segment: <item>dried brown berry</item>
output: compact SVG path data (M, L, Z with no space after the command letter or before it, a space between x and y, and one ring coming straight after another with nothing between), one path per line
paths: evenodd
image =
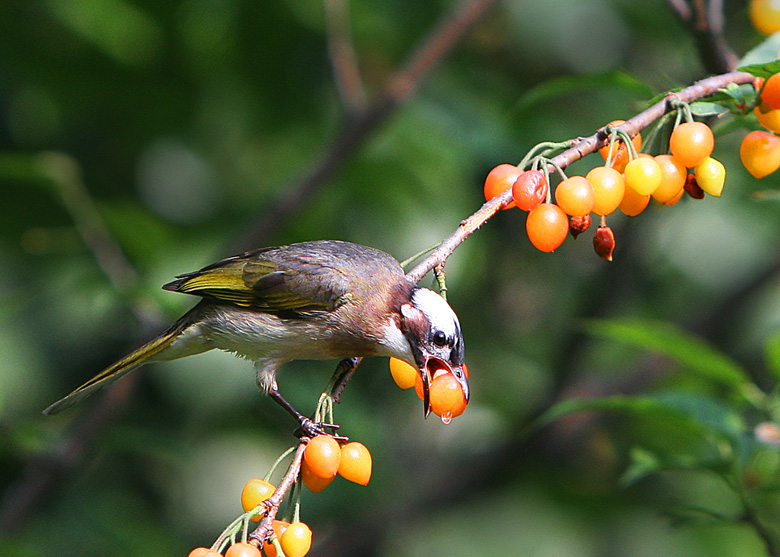
M594 249L598 255L608 261L612 261L613 257L612 256L615 246L615 239L613 231L610 227L602 225L598 227L593 239Z
M684 191L693 198L697 199L701 199L705 197L705 192L699 186L697 182L694 174L691 173L687 175L686 181L684 185Z
M591 223L591 215L585 215L583 216L575 216L571 217L569 224L569 231L572 237L576 239L578 235L586 230L590 227Z

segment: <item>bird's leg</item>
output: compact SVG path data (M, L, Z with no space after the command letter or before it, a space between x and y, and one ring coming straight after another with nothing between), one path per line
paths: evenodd
M326 390L336 403L340 403L340 396L355 370L362 360L360 357L353 357L344 359L340 361L328 385L330 389Z
M333 402L340 403L340 396L344 389L352 374L363 358L356 357L341 359L325 389L320 396L313 419L315 423L327 422L331 424L334 424L333 411ZM334 436L335 439L346 442L349 438L341 436Z
M328 434L324 429L338 429L339 426L335 424L319 423L303 415L294 408L281 394L275 380L268 392L269 396L292 416L300 424L300 428L296 431L296 435L300 436L313 437L324 434Z

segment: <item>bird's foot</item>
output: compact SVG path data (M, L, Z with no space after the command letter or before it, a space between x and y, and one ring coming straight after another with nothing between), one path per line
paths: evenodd
M338 441L348 441L347 437L336 435L335 432L340 426L336 424L317 422L309 418L303 416L299 419L300 427L293 433L298 437L307 437L312 438L318 435L327 435L331 436Z

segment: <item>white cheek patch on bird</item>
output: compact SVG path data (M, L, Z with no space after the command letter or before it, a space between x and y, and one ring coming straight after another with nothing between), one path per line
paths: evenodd
M428 322L436 325L436 327L446 334L447 339L453 339L460 336L460 327L457 317L452 309L446 301L440 295L433 291L425 288L419 288L413 295L412 301L415 307L421 311L426 317Z

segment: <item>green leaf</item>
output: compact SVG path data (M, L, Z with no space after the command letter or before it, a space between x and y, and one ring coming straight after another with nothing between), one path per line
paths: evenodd
M653 93L651 88L631 75L620 71L614 71L595 75L577 76L568 76L549 80L534 88L523 95L513 109L516 114L529 110L538 105L555 98L574 92L580 92L584 89L591 88L604 88L619 89L636 92L641 96L649 96Z
M652 106L661 101L665 99L669 95L681 91L684 87L676 87L666 91L656 94L649 99L647 103L648 106Z
M738 84L731 82L724 88L720 89L720 91L707 99L712 102L721 102L730 99L735 108L739 112L744 112L748 107L754 104L757 93L752 84Z
M623 486L629 486L650 475L664 470L666 466L657 456L654 452L645 449L640 447L633 447L630 452L630 463L628 467L622 475L620 481Z
M714 400L694 395L670 393L658 396L630 396L618 395L597 399L566 399L554 405L529 427L536 429L573 413L586 412L610 412L622 414L633 418L629 435L635 445L631 453L632 462L622 478L623 484L631 484L652 473L664 470L709 470L719 473L731 466L735 456L735 450L744 432L744 425L739 415ZM625 420L619 420L620 425L625 425Z
M780 72L780 61L774 61L774 62L763 64L752 64L738 68L739 71L743 71L751 74L757 77L766 78L776 73Z
M728 112L728 109L721 105L711 102L695 102L690 104L691 111L694 116L705 117L716 116Z
M602 398L575 398L563 400L553 405L534 422L533 427L541 427L568 415L588 411L625 413L652 420L655 424L673 424L676 429L685 430L692 435L704 437L705 431L704 424L682 410L671 405L665 401L655 397L615 395Z
M778 54L780 47L780 33L775 33L749 52L739 61L738 70L747 72L759 77L767 77L773 73L777 73L780 69L775 69L772 71L773 64L777 64Z
M735 440L739 439L745 431L746 427L740 414L736 412L717 399L684 392L670 392L657 395L657 400L671 408L674 408L684 413L710 429Z
M776 379L780 380L780 331L769 338L765 346L765 355L766 361L769 371L773 374Z
M735 522L733 518L708 508L700 506L688 505L679 505L669 509L664 512L673 527L698 527Z
M538 418L537 423L539 427L553 422L569 414L591 411L617 411L639 413L659 410L659 405L657 401L646 397L631 397L619 395L596 399L588 398L574 398L562 400L552 406Z
M585 328L588 333L608 338L670 357L693 372L716 382L730 387L741 394L744 387L751 382L745 369L732 359L702 339L684 331L671 323L649 320L630 319L628 320L596 320L587 322Z
M707 432L733 438L739 436L744 430L744 424L740 416L716 401L705 397L683 393L666 393L655 396L634 396L616 395L600 398L574 398L562 400L552 406L538 418L536 426L541 427L570 414L589 411L606 412L619 412L650 419L657 424L670 424L677 429L686 430L690 434L703 436Z

